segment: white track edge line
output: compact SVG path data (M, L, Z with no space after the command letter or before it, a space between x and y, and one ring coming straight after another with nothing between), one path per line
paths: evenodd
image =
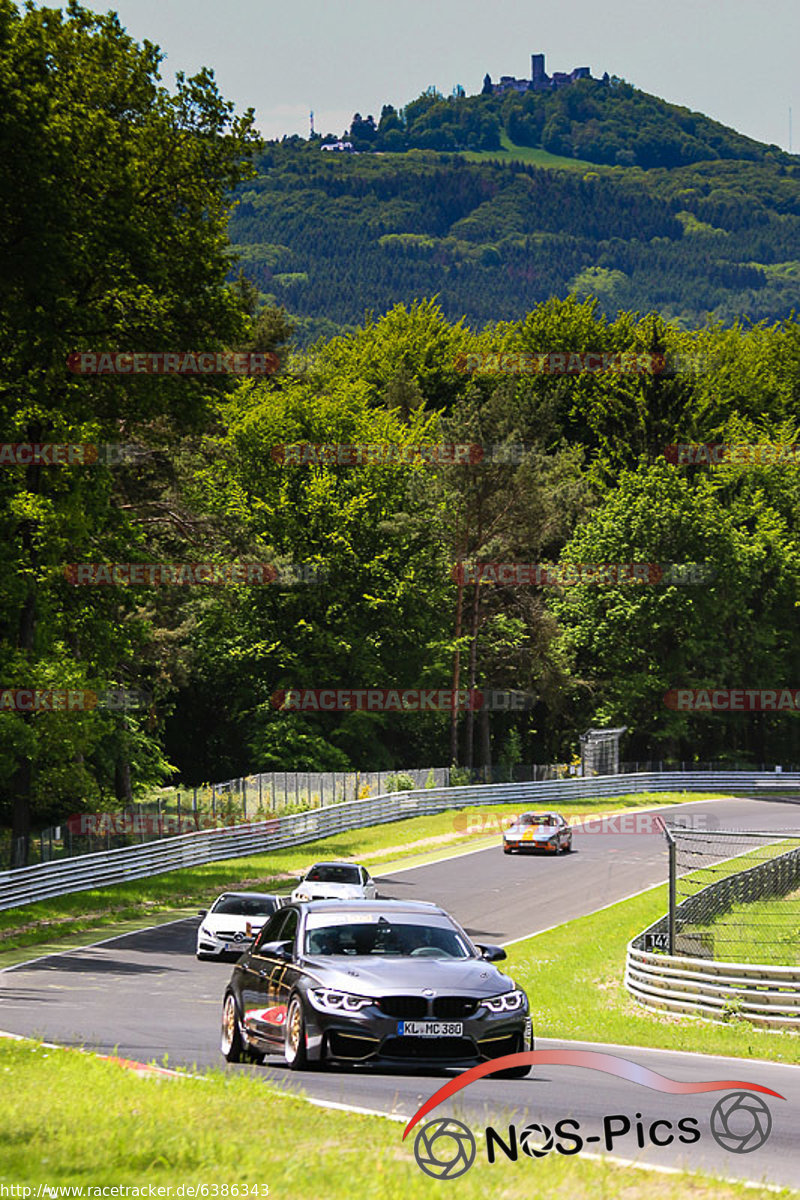
M677 1167L649 1163L639 1160L623 1158L612 1154L603 1154L588 1152L579 1154L581 1159L602 1163L606 1163L669 1175L678 1175L705 1176L716 1182L735 1184L752 1189L757 1188L777 1193L792 1190L789 1186L760 1182L755 1180L715 1175L702 1169L689 1166ZM378 1117L396 1122L407 1122L411 1119L397 1114L333 1101L328 1101L295 1094L297 1099L301 1099L317 1107Z
M320 1108L376 1117L406 1124L411 1119L403 1115L308 1096L302 1093L294 1093L275 1088L276 1094L305 1102ZM589 1152L581 1156L585 1160L610 1163L668 1175L695 1175L708 1173L688 1167L672 1167L624 1158L610 1154L605 1155ZM758 1188L777 1193L792 1189L780 1185L746 1179L711 1175L713 1181L737 1184L749 1188ZM174 1078L203 1079L207 1077L159 1068L164 1075ZM18 1041L29 1041L34 1039L0 1030L0 1037ZM79 1048L78 1053L85 1053L107 1061L114 1061L114 1057ZM51 1049L77 1049L41 1041L43 1047ZM615 1045L600 1043L582 1043L592 1045ZM146 1068L150 1064L137 1064ZM133 1067L126 1068L135 1071ZM542 1041L551 1039L537 1039Z

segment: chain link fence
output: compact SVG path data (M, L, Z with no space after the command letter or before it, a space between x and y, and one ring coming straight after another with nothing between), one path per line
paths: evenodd
M566 764L500 765L490 768L429 767L376 771L328 772L265 772L194 787L163 788L149 798L120 809L112 803L97 812L76 812L59 825L40 830L31 837L26 860L29 865L145 843L174 835L255 822L397 792L481 784L545 781L566 778L577 771ZM12 843L9 831L0 831L0 867L20 865L24 859L23 847Z
M688 829L674 823L666 828L670 855L670 910L661 930L651 929L651 948L663 948L674 954L729 962L800 966L800 830L779 831L721 830Z
M321 772L264 772L199 786L163 788L150 797L121 808L111 802L98 812L77 812L57 826L34 831L27 846L12 843L10 829L0 829L0 868L39 863L145 843L178 834L245 823L321 808L348 801L414 789L504 783L526 783L564 779L582 774L581 762L577 760L569 764L496 764L491 767L426 767L383 771ZM776 794L780 794L782 773L800 770L796 764L777 767L734 761L703 763L665 759L614 763L620 774L662 773L666 771L767 771L774 774ZM609 763L584 768L584 775L608 774Z

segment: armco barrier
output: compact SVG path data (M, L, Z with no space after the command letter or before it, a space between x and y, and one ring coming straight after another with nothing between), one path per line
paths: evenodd
M775 1029L800 1030L800 968L733 963L648 952L637 949L632 942L628 945L625 984L635 999L646 1006L677 1013L686 1013L723 1020L737 1014L756 1025Z
M0 872L0 911L61 895L97 888L219 860L251 855L312 841L349 830L467 806L509 803L519 806L543 806L596 797L611 797L638 792L681 791L750 791L776 777L768 773L704 771L623 775L535 782L416 790L357 800L249 825L184 834L140 845ZM794 783L800 790L800 773L780 776L784 784Z
M776 1029L800 1030L800 967L734 963L698 957L645 951L647 935L668 934L670 917L664 916L628 943L624 983L635 999L644 1005L666 1011L725 1019L737 1014L755 1025ZM736 903L763 899L767 894L782 895L794 889L800 881L800 847L710 884L677 906L675 913L676 925L705 924L729 910Z

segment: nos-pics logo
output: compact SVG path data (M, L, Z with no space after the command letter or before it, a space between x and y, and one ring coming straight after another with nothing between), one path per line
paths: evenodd
M616 1056L595 1051L525 1051L478 1065L442 1086L413 1116L402 1135L404 1140L416 1125L440 1103L484 1076L525 1064L579 1066L611 1074L662 1093L685 1096L716 1091L728 1092L712 1108L709 1123L712 1138L725 1150L738 1154L751 1153L764 1145L772 1132L772 1115L761 1093L784 1099L781 1094L758 1084L733 1079L683 1083ZM689 1145L701 1140L700 1120L690 1116L650 1119L637 1112L633 1117L620 1113L603 1116L598 1129L583 1128L576 1118L561 1118L551 1126L533 1122L519 1130L511 1123L503 1133L488 1125L484 1131L486 1160L491 1164L502 1157L518 1162L520 1151L531 1160L541 1158L552 1152L571 1157L594 1143L608 1151L624 1152L626 1139L629 1150L643 1149L648 1145L662 1147L675 1143ZM431 1120L418 1129L413 1152L421 1171L441 1181L458 1178L471 1168L479 1148L473 1132L462 1122L448 1116Z

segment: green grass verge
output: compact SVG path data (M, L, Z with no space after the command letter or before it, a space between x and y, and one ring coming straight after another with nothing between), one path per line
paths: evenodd
M789 1033L758 1029L738 1018L725 1025L685 1015L659 1013L634 1002L624 985L626 943L667 912L667 885L661 885L642 894L508 947L508 971L529 993L533 1012L534 1031L537 1036L766 1059L791 1063L800 1062L800 1038Z
M507 134L501 133L501 150L473 151L460 152L462 157L473 162L485 162L489 161L504 162L515 161L538 167L577 170L584 172L591 171L602 173L608 168L583 160L552 154L540 148L522 146L512 143Z
M706 933L713 936L712 957L722 961L793 966L800 962L800 891L790 896L766 898L762 901L738 903L708 924L688 924L680 928L681 934ZM723 878L752 868L795 849L798 844L797 837L759 845L734 857L697 869L679 877L677 885L677 899L679 903Z
M0 1088L0 1183L37 1188L37 1184L171 1188L173 1197L179 1184L224 1188L258 1185L257 1195L276 1199L304 1197L323 1200L416 1200L443 1195L448 1185L424 1176L413 1158L413 1135L403 1143L401 1122L319 1108L269 1086L262 1078L211 1073L201 1079L141 1078L115 1064L73 1051L48 1049L34 1043L0 1040L0 1077L14 1085ZM474 1165L458 1182L458 1200L517 1200L535 1195L557 1200L655 1200L774 1200L776 1192L721 1182L698 1174L666 1175L583 1159L554 1156L488 1165L481 1150ZM422 1093L432 1093L438 1082L420 1079Z
M127 931L136 920L142 925L158 923L206 906L210 898L225 890L237 888L285 891L291 886L289 872L300 870L318 858L357 857L374 872L390 870L412 858L420 862L472 848L499 843L500 818L515 810L513 805L478 805L464 809L451 809L443 813L357 829L324 839L256 856L224 860L99 889L72 894L0 912L0 968L24 960L27 948L62 949L74 944L78 934L81 943ZM716 798L720 794L642 793L613 798L596 798L554 807L568 816L605 813Z
M686 925L681 933L695 932L711 934L713 938L713 957L721 961L756 964L767 963L779 966L800 966L800 890L785 897L737 904L715 921L704 925Z

